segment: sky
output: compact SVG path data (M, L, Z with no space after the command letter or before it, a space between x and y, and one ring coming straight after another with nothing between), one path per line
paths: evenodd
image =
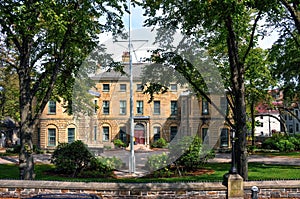
M144 28L143 25L144 21L147 17L143 16L143 12L144 12L141 7L137 6L133 7L132 5L131 7L131 31L136 33L132 35L132 40L140 39L144 39L146 40L149 35L142 35L138 35L137 30L140 30ZM275 33L271 34L271 35L259 40L259 47L266 49L271 48L272 44L277 40L278 36L279 35ZM139 53L138 51L142 51L144 52L140 52L140 54L146 53L144 51L140 46L144 44L132 42L134 48L138 48L140 49L135 49L136 53ZM114 51L119 48L122 48L125 52L128 48L128 44L122 43L117 43L119 44L114 44L116 45ZM126 30L128 30L129 24L129 14L124 14L123 19L125 26ZM101 35L102 41L106 41L110 39L111 39L111 35L107 34L106 34ZM138 55L137 57L139 57L136 59L141 59L142 55ZM152 45L148 43L147 43L146 47L147 46ZM135 61L139 61L137 60L132 60Z

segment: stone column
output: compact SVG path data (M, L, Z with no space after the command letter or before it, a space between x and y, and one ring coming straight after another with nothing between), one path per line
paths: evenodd
M149 147L150 141L150 124L147 122L145 122L146 126L146 143L145 143L147 147Z
M244 199L244 194L243 179L240 175L236 174L229 174L228 177L227 185L227 189L228 199Z

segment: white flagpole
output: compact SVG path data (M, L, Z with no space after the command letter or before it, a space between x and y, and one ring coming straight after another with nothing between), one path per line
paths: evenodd
M132 57L131 30L131 0L129 0L129 35L128 33L129 41L128 45L129 55L129 61L130 79L130 152L129 169L129 173L135 173L135 164L134 145L134 127L133 108L133 83L132 64Z

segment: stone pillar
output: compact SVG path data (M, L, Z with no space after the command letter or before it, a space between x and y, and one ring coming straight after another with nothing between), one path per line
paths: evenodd
M150 141L150 124L146 122L145 121L146 127L146 141L145 145L148 147L149 147Z
M228 176L227 187L227 191L228 199L244 199L244 194L243 179L240 175L236 174L229 174Z

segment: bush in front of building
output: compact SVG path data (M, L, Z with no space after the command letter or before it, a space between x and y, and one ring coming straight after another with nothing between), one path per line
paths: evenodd
M273 136L265 140L262 144L262 148L265 149L278 150L281 152L288 152L293 151L300 150L300 135L290 136L278 134L274 134Z
M67 143L60 143L52 154L51 161L55 166L55 168L56 172L66 174L70 174L73 176L71 177L76 177L82 170L88 166L94 157L92 153L88 150L87 146L82 142L82 141L78 140L69 144Z
M151 146L153 148L166 148L168 145L167 141L163 138L159 138L159 139L152 143Z
M124 165L124 164L121 159L118 158L114 156L112 157L106 157L98 156L100 157L96 157L92 158L90 164L85 168L78 174L78 177L89 178L101 178L112 177L113 175L113 171L116 170L121 169Z
M175 156L178 154L183 154L175 161L175 165L180 166L180 169L181 167L183 171L189 171L194 170L200 167L210 159L214 158L215 154L213 150L204 151L202 146L202 142L200 138L197 136L193 137L189 136L184 136L180 141L173 145L172 146L170 150L170 157Z
M208 159L214 158L215 154L213 150L204 151L202 145L201 139L198 136L194 137L189 136L185 136L172 144L170 147L170 153L168 154L164 153L150 156L147 161L146 168L151 171L154 177L164 177L172 175L176 176L177 175L181 175L186 172L192 171L202 167L204 163L206 163Z
M122 141L123 140L118 139L114 139L113 144L114 142L115 147L121 148L126 147L127 147L127 144Z

